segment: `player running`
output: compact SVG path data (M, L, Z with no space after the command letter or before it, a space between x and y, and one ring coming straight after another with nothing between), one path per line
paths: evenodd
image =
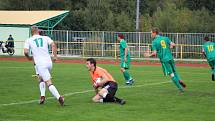
M42 80L44 80L53 96L57 98L59 102L63 107L64 103L64 97L60 95L58 91L51 81L51 76L50 72L52 68L52 61L48 50L48 46L51 45L53 54L54 56L54 60L58 59L57 58L57 54L56 51L57 51L55 43L47 36L43 36L39 35L39 31L38 27L34 26L31 27L32 36L33 37L31 37L25 41L24 48L24 53L27 59L31 60L34 59L33 60L36 65L36 69L38 72L38 73ZM32 57L29 56L29 49L31 49L33 55L33 59ZM45 99L45 95L43 99L44 101L42 102L39 103L42 104L44 103Z
M35 78L38 80L39 84L40 95L40 99L39 103L42 104L44 104L45 100L45 98L46 86L45 81L43 81L42 77L40 77L35 63L34 62L35 73L36 74L31 76Z
M212 79L212 81L215 81L215 74L214 76L215 70L215 43L208 39L210 38L206 37L204 38L205 42L203 46L202 51L206 58L209 65L211 69Z
M158 55L159 58L162 66L163 70L165 76L169 75L174 83L180 91L181 92L183 92L183 88L187 87L186 86L184 82L183 82L179 76L180 75L176 72L176 68L175 66L173 57L171 52L171 48L172 48L176 45L167 37L166 37L159 35L159 31L158 28L153 28L151 32L151 37L153 38L152 45L152 53L145 53L144 56L149 57Z

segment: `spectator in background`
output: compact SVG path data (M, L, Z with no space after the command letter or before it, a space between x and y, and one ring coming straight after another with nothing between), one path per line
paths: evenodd
M7 39L5 47L8 48L9 47L10 48L14 48L14 40L12 36L13 35L9 35L9 38Z

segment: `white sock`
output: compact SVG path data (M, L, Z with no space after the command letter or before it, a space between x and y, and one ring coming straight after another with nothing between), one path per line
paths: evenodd
M57 90L54 85L50 85L49 88L49 89L53 96L57 98L58 100L60 96L60 95L58 91Z
M45 96L45 92L46 88L45 81L44 83L43 81L39 83L39 85L41 96Z
M103 99L100 99L99 102L103 102Z
M109 92L104 92L102 96L103 98L107 98L106 97L108 93Z

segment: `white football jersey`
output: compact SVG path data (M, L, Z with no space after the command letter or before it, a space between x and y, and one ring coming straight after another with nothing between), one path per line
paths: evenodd
M31 49L33 56L34 61L36 65L46 65L52 63L51 57L49 53L49 47L48 47L53 41L50 37L46 36L37 35L33 35L33 36L26 40L24 46L24 48L29 49Z

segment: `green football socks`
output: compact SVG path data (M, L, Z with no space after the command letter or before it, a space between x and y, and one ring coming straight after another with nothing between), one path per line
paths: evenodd
M172 80L179 90L183 90L181 85L180 85L179 81L176 77L176 76L170 78L172 79Z
M181 80L181 79L177 72L174 72L174 74L177 80Z
M129 73L128 70L125 70L123 73L123 75L126 81L131 80L129 79L133 79L132 78Z

